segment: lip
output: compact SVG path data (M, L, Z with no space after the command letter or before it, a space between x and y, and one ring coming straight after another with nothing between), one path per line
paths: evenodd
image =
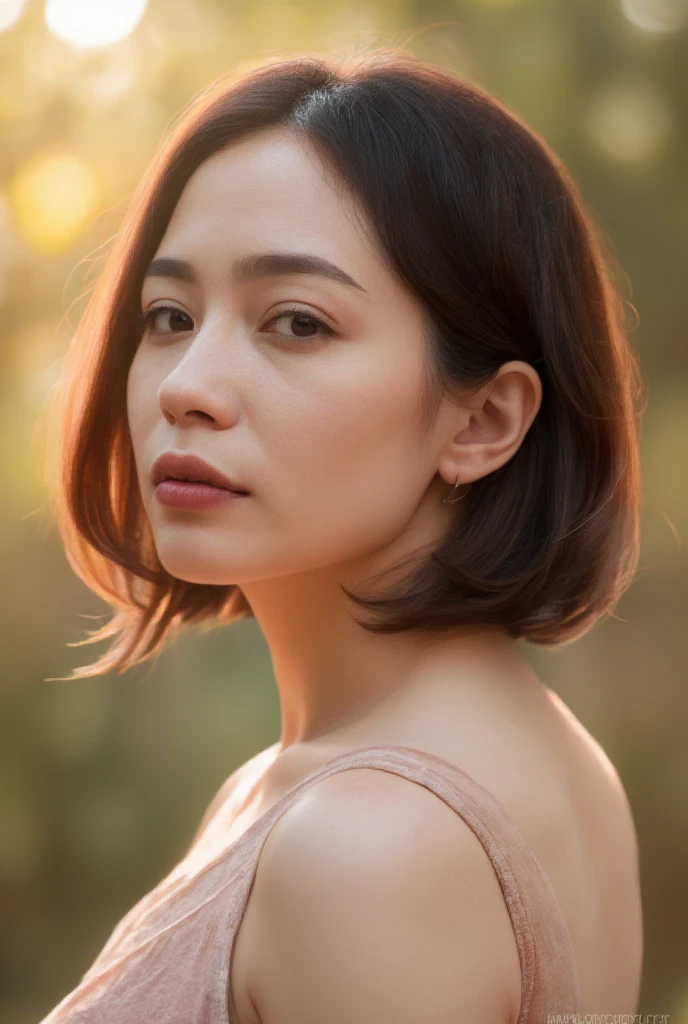
M151 479L154 487L167 480L186 481L203 484L240 494L249 493L237 482L232 480L213 466L196 455L171 452L166 452L154 461L151 471Z

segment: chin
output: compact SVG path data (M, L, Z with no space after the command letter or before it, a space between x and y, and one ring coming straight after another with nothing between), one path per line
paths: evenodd
M159 559L165 571L174 577L185 582L206 585L229 585L235 582L234 574L231 566L223 567L221 560L217 559L207 560L200 557L198 550L186 552L168 550L157 548Z

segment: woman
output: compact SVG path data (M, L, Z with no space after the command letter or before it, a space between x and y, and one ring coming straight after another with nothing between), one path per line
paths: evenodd
M213 799L185 858L117 924L96 961L45 1022L228 1022L235 1024L405 1024L418 1021L523 1024L579 1013L636 1013L642 956L638 855L632 815L619 776L601 748L531 667L515 641L554 646L580 637L615 606L637 567L640 492L637 414L640 375L623 328L623 308L574 182L541 138L483 90L397 49L384 48L340 64L309 55L263 63L208 88L173 127L136 192L70 351L60 395L62 470L55 508L70 561L83 580L118 609L112 622L89 641L120 634L107 655L76 676L127 668L153 654L182 622L218 625L254 615L269 645L281 706L281 739L234 772Z

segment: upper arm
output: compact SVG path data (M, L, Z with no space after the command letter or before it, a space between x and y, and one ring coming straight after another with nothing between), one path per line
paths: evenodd
M441 1024L480 1020L486 1024L506 1024L517 1017L520 1001L520 966L515 936L496 872L478 839L459 815L426 788L382 770L359 768L343 771L319 781L276 822L265 843L257 867L243 946L248 994L263 1024L415 1024L420 1020Z

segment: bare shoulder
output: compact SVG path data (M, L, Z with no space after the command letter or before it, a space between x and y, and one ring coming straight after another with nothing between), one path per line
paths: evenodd
M244 783L261 764L274 749L277 744L273 744L272 746L261 751L249 759L232 772L229 776L219 787L204 812L191 843L190 849L196 844L222 806L229 800L240 784Z
M315 783L276 821L263 846L242 928L241 961L247 1001L263 1024L351 1024L410 1024L422 1019L445 1024L461 1019L506 1024L516 1019L520 1003L520 965L515 937L498 878L480 842L462 818L427 788L392 773L368 767L337 772Z

